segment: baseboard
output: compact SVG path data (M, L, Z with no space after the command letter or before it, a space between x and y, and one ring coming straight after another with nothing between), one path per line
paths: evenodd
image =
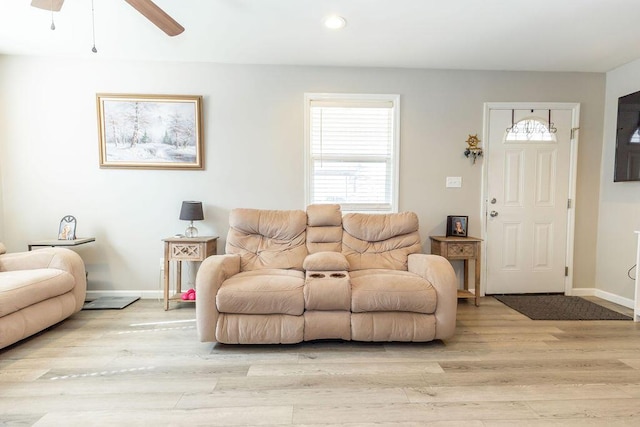
M596 289L594 288L573 288L572 287L570 296L595 296Z
M163 294L161 290L129 290L125 291L101 290L87 290L87 300L91 300L103 296L118 297L116 296L127 297L137 296L143 299L163 299ZM634 305L634 300L594 288L573 288L571 294L574 296L594 296L625 307L633 309Z
M158 290L146 291L148 290L129 290L125 291L103 290L87 290L87 294L86 299L91 300L101 297L139 297L142 299L163 299L164 297L162 291Z
M627 308L633 309L634 305L634 300L627 298L611 293L601 290L593 288L573 288L571 295L576 296L594 296L619 305L623 306Z

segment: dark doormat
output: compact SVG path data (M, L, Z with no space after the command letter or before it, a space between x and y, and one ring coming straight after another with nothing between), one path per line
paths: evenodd
M139 297L100 297L92 301L86 301L83 306L82 310L91 310L114 309L122 309L131 304L139 299Z
M536 294L527 294L523 295L493 295L494 298L513 309L523 314L533 320L633 320L630 316L624 315L579 297L562 295Z

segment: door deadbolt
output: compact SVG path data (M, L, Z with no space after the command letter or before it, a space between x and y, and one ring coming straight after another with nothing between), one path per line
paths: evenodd
M492 198L490 202L492 204L496 204L497 201L496 198Z
M498 212L496 211L491 211L490 214L491 217L495 217L498 216Z

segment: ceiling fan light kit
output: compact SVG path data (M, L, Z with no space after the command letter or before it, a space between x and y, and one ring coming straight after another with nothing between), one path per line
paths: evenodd
M31 6L49 11L56 12L60 11L62 7L64 0L31 0Z
M173 37L182 33L185 29L169 15L151 0L124 0L135 9L160 29L168 35ZM61 10L64 0L31 0L31 6L52 12L52 18L51 29L55 30L55 25L53 21L53 12L57 12ZM94 35L94 45L92 51L96 53L95 44L95 33ZM93 0L92 2L92 24L93 22Z

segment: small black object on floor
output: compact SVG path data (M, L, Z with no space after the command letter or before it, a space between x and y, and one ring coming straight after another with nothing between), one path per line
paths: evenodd
M85 302L82 309L85 310L108 309L122 309L136 301L141 297L100 297L94 300Z
M630 316L625 315L609 309L592 302L576 296L568 296L557 294L525 294L521 295L492 295L494 298L513 309L523 314L533 320L633 320Z

